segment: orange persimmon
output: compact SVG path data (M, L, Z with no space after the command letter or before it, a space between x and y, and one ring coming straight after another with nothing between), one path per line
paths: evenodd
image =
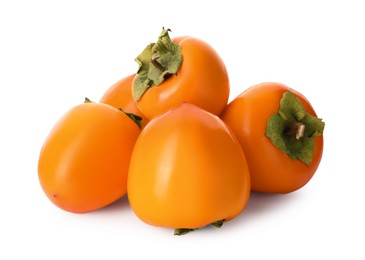
M184 102L191 103L196 105L216 115L220 114L227 104L229 95L229 80L225 65L223 61L215 50L207 43L197 38L185 36L175 38L171 40L168 33L169 30L163 29L158 41L147 46L141 54L135 59L139 66L138 73L133 82L133 97L141 113L149 120L159 115Z
M309 101L300 93L282 84L273 82L267 82L249 88L229 103L221 117L230 127L239 141L246 155L251 177L251 189L254 191L276 193L286 193L294 191L302 187L312 178L320 163L323 150L323 137L324 123L317 116Z
M128 178L128 196L131 207L138 217L145 222L151 225L174 228L181 231L198 228L221 221L227 221L235 217L245 208L250 192L250 178L244 153L232 132L220 118L192 104L184 103L164 114L155 118L141 131L134 148L131 159Z
M47 196L55 205L64 210L76 213L83 213L98 209L112 203L126 194L127 188L127 176L131 154L136 140L140 132L138 125L126 114L121 111L106 104L86 102L71 109L60 118L50 132L41 149L38 164L38 175L41 186Z

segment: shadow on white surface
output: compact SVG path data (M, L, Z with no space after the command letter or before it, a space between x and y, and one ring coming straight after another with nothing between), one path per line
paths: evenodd
M105 215L114 214L119 214L125 211L130 211L131 209L129 203L128 198L126 195L124 196L118 200L104 207L89 213L90 214L101 214Z
M235 229L239 226L249 226L254 223L258 221L264 220L266 221L275 215L279 212L284 212L286 207L290 208L290 205L300 193L296 192L285 194L272 194L268 193L252 192L249 199L248 203L245 209L236 217L230 221L225 224L225 229Z
M249 199L247 206L242 215L246 215L246 217L256 217L259 215L273 211L278 209L291 201L296 194L295 193L283 194L275 194L255 192L252 192Z

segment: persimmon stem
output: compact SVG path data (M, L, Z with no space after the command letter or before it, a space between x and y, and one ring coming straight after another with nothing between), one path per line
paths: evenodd
M166 71L165 70L165 68L159 63L158 58L159 60L159 56L158 54L154 54L153 56L152 54L151 60L151 64L156 68L162 72Z
M284 134L286 136L293 137L297 140L301 139L304 135L305 127L305 125L299 122L298 122L294 124L285 129Z
M297 140L298 140L304 136L305 126L304 124L300 123L298 123L296 127L296 134L295 136Z

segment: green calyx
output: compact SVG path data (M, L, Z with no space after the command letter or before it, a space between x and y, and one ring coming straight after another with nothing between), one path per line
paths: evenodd
M95 103L89 99L90 98L85 97L84 99L84 103Z
M174 235L181 236L179 235L183 235L198 229L199 228L176 228L174 231ZM223 220L221 220L214 222L209 225L211 225L217 228L221 228L224 222L224 218Z
M176 228L174 231L174 235L175 235L179 236L184 235L197 229L182 228Z
M171 30L163 28L157 42L149 44L135 60L138 63L139 67L137 74L133 82L133 90L132 92L134 101L138 101L147 90L151 87L159 85L172 74L176 74L182 62L181 47L170 39L168 32Z
M310 165L314 152L314 138L323 134L325 123L319 118L313 116L306 112L300 100L292 92L288 91L283 94L281 101L280 102L280 108L277 114L271 116L267 124L265 134L279 150L287 154L291 158L301 160L305 165Z

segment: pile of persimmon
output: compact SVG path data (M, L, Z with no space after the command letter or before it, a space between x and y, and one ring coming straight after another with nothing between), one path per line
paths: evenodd
M177 235L212 224L217 227L234 218L245 210L251 191L273 193L288 193L297 190L309 182L319 166L322 157L324 123L316 114L310 103L302 94L282 84L273 82L262 83L248 88L228 103L230 88L228 74L224 63L216 51L208 43L193 37L179 37L170 39L169 30L163 29L156 43L150 43L136 59L139 66L137 73L127 75L108 88L98 103L88 100L70 109L52 128L41 149L38 165L38 175L41 186L49 199L58 207L69 212L84 213L102 208L126 195L133 211L144 222L156 226L174 228Z

